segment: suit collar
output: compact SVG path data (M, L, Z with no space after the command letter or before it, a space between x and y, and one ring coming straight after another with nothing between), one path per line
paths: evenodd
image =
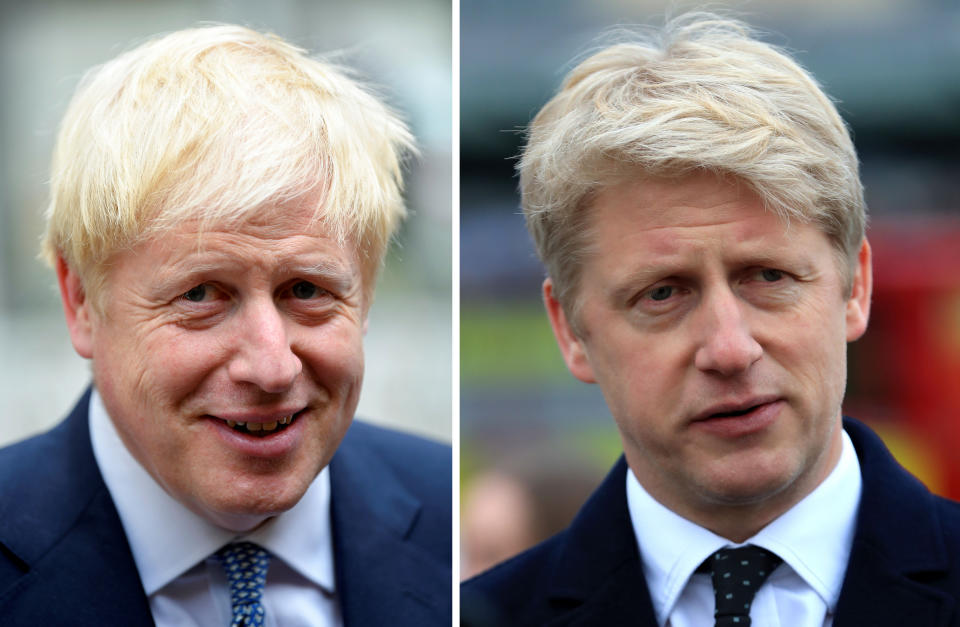
M876 435L857 421L845 418L844 426L856 449L863 477L863 488L855 538L835 618L835 625L868 624L878 627L910 624L945 625L956 601L928 584L946 575L951 557L947 553L934 496L918 481L899 466Z
M551 603L558 608L567 608L569 612L561 612L559 623L573 625L618 624L628 615L635 624L656 624L652 604L642 572L640 556L630 523L626 497L626 463L622 455L602 484L582 509L562 538L562 545L550 590Z
M372 625L376 624L413 625L435 624L449 621L449 596L452 584L450 571L433 556L410 540L422 507L420 501L400 483L366 436L371 427L354 422L330 463L331 505L337 585L345 624Z

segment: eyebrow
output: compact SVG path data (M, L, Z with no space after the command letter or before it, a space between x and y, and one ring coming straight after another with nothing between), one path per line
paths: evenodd
M351 272L351 268L341 263L331 259L324 259L315 263L303 264L294 262L281 264L278 269L281 274L297 274L305 276L319 277L332 282L340 289L345 289L353 285L355 276L360 274Z
M280 265L278 270L282 273L300 273L330 276L345 275L350 273L348 268L344 267L344 264L338 262L330 259L323 259L316 263L304 264L293 262L287 262Z
M654 282L677 274L677 267L664 265L649 265L632 271L616 278L612 289L609 293L613 303L624 303L634 296L641 288Z
M674 264L654 262L628 272L617 278L609 293L614 303L623 303L633 297L641 288L661 280L690 274L691 266L682 262ZM772 254L756 251L745 251L736 264L742 267L768 267L800 272L802 274L811 272L811 261L802 254ZM693 268L699 267L696 263Z
M192 256L170 265L158 277L156 288L160 291L169 291L188 278L212 274L225 270L230 271L244 270L247 264L238 263L233 257L217 255L215 260L198 259ZM282 275L299 275L320 278L331 283L338 289L346 289L353 286L354 276L349 266L332 259L322 259L314 263L283 262L277 267L276 272Z

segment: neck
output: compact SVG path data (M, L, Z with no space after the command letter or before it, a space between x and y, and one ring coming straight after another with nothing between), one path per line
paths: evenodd
M628 464L641 485L655 500L682 517L734 543L743 543L797 504L818 487L837 466L842 452L842 426L838 425L820 456L799 472L776 485L774 489L748 494L739 494L732 496L719 490L704 489L700 486L679 485L664 480L664 473L653 473L648 466L642 463L634 463L636 457L625 451Z

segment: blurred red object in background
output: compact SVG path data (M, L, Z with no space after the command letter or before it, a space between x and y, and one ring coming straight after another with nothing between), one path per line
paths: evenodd
M861 340L851 345L848 389L844 412L869 422L884 438L900 461L937 493L960 501L960 219L931 218L911 221L875 220L868 232L874 255L874 292L869 330Z

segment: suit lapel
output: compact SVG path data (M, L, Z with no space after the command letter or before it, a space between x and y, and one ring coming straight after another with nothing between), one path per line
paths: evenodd
M362 436L363 425L353 425L331 462L331 509L337 586L345 625L427 625L449 623L452 582L449 564L441 564L432 556L409 540L421 508L420 502L403 486L397 482L392 472L373 451L367 449Z
M899 467L877 436L858 422L846 419L844 426L856 448L863 478L863 488L855 538L834 622L835 626L868 625L879 627L907 625L946 625L953 612L956 599L928 585L947 575L949 562L934 498L919 482Z
M627 466L622 456L602 484L583 508L566 533L556 566L550 594L550 601L556 612L556 618L548 625L656 625L655 617L628 513L625 487Z
M0 507L3 514L5 534L0 540L8 553L16 556L23 574L0 589L0 615L31 617L37 624L78 624L153 625L149 606L118 515L97 467L90 443L87 414L89 402L89 390L62 424L51 432L20 445L13 457L3 460L30 470L30 484L4 491L4 500ZM2 468L0 475L9 478L13 469Z

